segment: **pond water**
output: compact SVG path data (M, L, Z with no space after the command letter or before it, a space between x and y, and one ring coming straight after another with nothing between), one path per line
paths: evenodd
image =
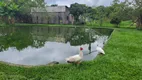
M83 28L79 27L77 28L57 27L4 27L0 27L0 61L8 62L16 64L29 65L42 65L47 64L53 61L57 61L60 63L66 63L65 60L65 58L79 53L79 50L80 46L84 48L83 53L84 53L84 57L83 60L91 60L95 58L98 53L99 52L93 52L91 51L94 51L97 45L101 47L105 46L104 45L107 41L109 37L113 30L109 29L97 29ZM91 54L87 55L91 52L92 52Z

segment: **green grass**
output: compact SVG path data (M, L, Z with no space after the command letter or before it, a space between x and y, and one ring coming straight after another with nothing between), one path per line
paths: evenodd
M135 28L136 27L136 24L135 23L133 24L133 22L130 19L129 21L123 21L120 23L120 27L125 27L125 28L128 28L128 27ZM132 24L133 24L133 25Z
M87 22L86 25L88 26L99 27L101 25L99 24L100 22L96 20L97 21ZM109 23L109 21L103 21L103 23L101 27L114 27L114 25Z
M25 27L34 26L38 27L38 26L41 26L41 27L84 27L87 26L87 27L100 27L100 25L99 25L99 21L87 22L86 25L71 25L71 24L26 24L26 23L16 23L15 26L18 26L19 27L19 26L25 26ZM136 24L133 24L133 22L130 20L129 21L121 21L120 26L119 26L120 28L136 28ZM103 27L103 28L111 28L114 27L115 28L115 25L112 24L110 24L110 22L108 20L105 21L104 19L103 23L101 27ZM133 25L132 24L133 24Z
M32 24L20 23L16 23L15 26L19 26L17 27L22 26L28 27L29 26L34 26L39 27L37 26L46 27L73 27L77 26L75 27L81 26L85 26L83 25L77 25L65 24Z
M135 28L136 26L136 24L132 25L134 23L130 20L128 21L121 21L121 22L119 27L126 28L130 28L128 27L132 28ZM99 25L99 21L94 21L92 22L87 22L86 26L87 25L88 26L97 27L101 26ZM109 21L103 21L103 23L101 27L114 27L116 26L112 24L111 25Z
M78 66L69 64L61 64L53 66L43 66L29 67L13 66L0 62L0 80L12 79L15 80L27 80L25 79L32 80L138 80L142 79L142 44L142 32L132 28L131 29L125 28L116 28L113 33L108 42L105 46L104 49L106 53L104 56L96 56L98 57L94 60L90 61L86 61L82 63L82 64Z

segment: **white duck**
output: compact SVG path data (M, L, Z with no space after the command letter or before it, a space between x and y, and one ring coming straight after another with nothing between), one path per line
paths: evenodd
M70 63L75 63L79 64L81 61L83 57L83 51L82 53L83 48L81 47L80 46L80 50L78 55L71 56L67 58L66 59L67 62Z
M102 48L97 45L96 49L99 53L104 54L105 54L104 50Z

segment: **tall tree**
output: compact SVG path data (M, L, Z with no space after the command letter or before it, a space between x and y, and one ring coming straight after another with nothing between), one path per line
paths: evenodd
M96 7L98 17L100 26L102 26L103 22L103 19L105 15L105 7L103 6L100 6Z
M134 0L132 4L135 6L135 13L137 17L136 24L137 24L136 28L138 29L142 29L142 0Z
M13 20L14 22L14 17L17 11L19 11L18 6L19 5L15 5L17 4L11 2L7 2L7 3L3 1L1 1L0 4L0 14L1 20L2 20L9 24L14 23Z
M87 9L86 5L82 4L74 3L75 4L71 4L70 11L71 15L72 13L75 18L75 21L79 21L79 16L85 13Z
M31 12L31 7L45 7L45 3L44 0L4 0L2 1L6 4L13 4L18 5L17 9L18 7L18 11L15 11L15 16L14 16L18 22L22 22L20 21L25 22L30 22L31 21L31 17L30 10Z

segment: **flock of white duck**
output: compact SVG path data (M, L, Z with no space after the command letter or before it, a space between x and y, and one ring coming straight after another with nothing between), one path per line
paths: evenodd
M83 48L81 46L80 49L79 54L72 56L71 56L67 58L66 57L66 62L71 63L75 63L80 64L83 58L83 51L82 53ZM97 51L102 54L104 55L105 53L103 49L101 47L97 46L95 51Z

